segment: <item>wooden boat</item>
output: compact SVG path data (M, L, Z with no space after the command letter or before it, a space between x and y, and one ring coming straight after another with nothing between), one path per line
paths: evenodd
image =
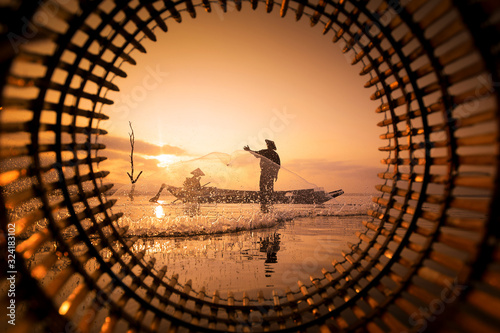
M232 190L228 189L221 189L214 187L204 187L196 191L188 191L181 187L170 186L166 185L167 190L179 200L183 202L214 203L259 203L259 191ZM272 197L272 203L279 204L321 204L343 194L343 189L329 192L321 191L316 191L313 189L299 189L301 190L275 191Z

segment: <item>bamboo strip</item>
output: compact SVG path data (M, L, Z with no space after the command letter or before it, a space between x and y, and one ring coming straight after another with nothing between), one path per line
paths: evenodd
M318 22L321 16L324 12L326 5L327 4L325 0L319 0L315 11L311 17L310 19L310 23L311 27L315 26Z
M459 163L463 165L495 165L498 163L497 156L493 155L468 155L460 156L459 159Z
M182 18L181 14L177 11L177 8L175 8L175 4L170 0L163 0L163 3L170 14L175 21L175 22L180 23L182 22ZM205 1L203 1L203 4L205 4ZM209 13L211 12L209 11L208 11Z
M51 234L47 228L45 228L40 231L34 234L26 240L20 243L16 247L16 251L24 257L22 258L28 259L47 241L48 241L51 236Z
M371 321L367 323L366 328L369 333L383 333L387 331L389 329L384 329L379 326L378 323L373 322L375 321Z
M379 250L383 249L383 253L387 258L392 259L394 255L393 251L384 247L380 244L376 242L374 242L372 246L377 249ZM388 273L386 277L393 281L396 285L401 285L402 281L403 283L403 278L392 271ZM366 235L356 232L356 236L366 243L370 245L371 241ZM379 262L373 265L373 266L380 271L384 269L383 265Z
M420 20L419 25L424 29L425 29L440 19L448 14L453 8L452 2L449 0L442 0L436 4L432 10L428 11L430 12Z
M212 329L214 329L217 322L217 315L218 309L217 304L219 303L220 299L218 290L215 290L213 295L212 300L213 305L210 308L209 328Z
M38 132L47 132L49 131L57 133L86 134L104 135L107 134L107 131L103 129L88 127L61 125L43 123L39 123ZM0 128L0 132L5 134L23 132L30 132L32 127L32 122L20 122L18 123L6 123L2 124Z
M62 60L60 60L56 66L56 67L65 71L81 77L114 91L119 91L119 88L113 83L100 76L94 74L90 71L84 68L79 67L75 68L74 64L71 64ZM41 65L46 67L52 59L48 56L25 50L24 49L16 59L17 61L24 62ZM20 77L21 81L26 78ZM35 77L32 77L31 80L35 80ZM11 75L11 77L16 77L15 75Z
M474 218L470 218L452 217L448 216L445 221L445 225L461 229L475 231L481 231L484 229L485 225L485 221L484 219Z
M445 66L465 57L466 56L470 54L474 51L474 46L472 42L473 41L468 40L467 41L459 45L458 45L445 53L438 58L438 60L442 66Z
M119 319L116 315L109 315L105 320L101 328L100 333L112 333L114 330Z
M481 62L476 62L451 74L447 77L449 84L456 84L469 79L477 76L486 70L483 63Z
M453 277L440 273L435 270L431 268L426 266L422 266L421 268L417 270L416 274L426 280L436 285L444 288L448 288L452 283L453 281Z
M276 312L277 320L276 320L279 325L280 330L281 329L285 329L286 328L285 321L282 317L283 317L283 313L282 308L280 305L280 299L278 293L274 289L272 293L273 296L274 308Z
M74 290L66 300L61 305L59 309L59 314L64 315L68 317L72 317L75 313L78 307L82 301L86 298L89 291L86 284L79 284Z
M241 0L234 0L236 9L238 10L236 11L240 11L242 7L241 2Z
M38 209L33 212L29 214L14 222L13 222L15 226L15 236L18 237L24 232L31 226L38 221L42 220L45 216L45 212L40 209Z
M328 22L326 23L322 33L324 35L329 31L332 26L334 22L338 17L339 12L340 12L339 8L335 8L331 14L326 16L330 17L329 18Z
M196 13L195 8L193 4L192 0L186 0L185 2L186 8L188 12L191 17L192 18L196 18Z
M228 12L227 11L227 1L225 0L219 0L218 2L220 6L224 13ZM271 0L271 10L272 8L272 3L273 3ZM267 7L267 2L266 4L266 9Z
M500 272L491 270L489 270L485 272L482 277L483 282L491 286L492 287L497 289L500 290Z
M157 275L156 274L157 279L153 279L153 281L151 285L146 291L144 298L146 302L151 303L152 300L156 293L159 286L159 280L161 280L165 274L166 272L167 267L163 266L160 270ZM139 308L139 309L136 314L135 313L134 320L140 324L143 320L146 314L146 310L142 308ZM154 261L150 260L148 264L148 268L152 268L151 265L154 265ZM145 270L144 269L143 274L147 271ZM148 270L148 274L150 274L150 271Z
M402 297L399 297L394 300L394 304L400 309L410 318L410 314L411 315L415 313L418 313L418 307L407 299L406 299Z
M392 233L388 230L380 226L376 226L372 223L366 221L362 221L363 225L372 230L380 232L383 236L390 237ZM407 242L404 246L410 250L417 252L421 252L425 249L421 245L413 242ZM405 258L402 257L398 258L398 263L405 267L412 268L415 263ZM403 245L403 240L401 236L395 234L391 236L391 240L399 244ZM392 256L392 250L391 252L391 258Z
M274 1L272 0L266 0L266 11L267 13L271 13L274 5Z
M466 30L461 20L454 20L450 24L442 26L440 30L438 31L430 38L429 43L434 49L455 37Z
M349 27L352 23L353 19L356 20L358 19L359 11L360 10L356 7L355 7L350 14L343 23L341 27L337 32L334 37L333 40L334 43L341 39L343 36L346 30L347 29L343 27Z
M413 1L406 3L406 4L404 8L409 14L415 14L415 12L422 8L422 7L428 3L428 0L413 0Z
M434 250L432 250L429 254L429 259L447 268L454 270L458 274L462 272L464 272L468 273L468 269L467 262L448 255L446 255L438 251Z
M394 109L407 104L417 98L415 92L411 92L407 94L407 95L399 97L390 101L389 103L384 103L375 110L376 113L380 113L388 111L392 108Z
M490 206L490 202L489 198L487 199L474 199L466 198L468 199L460 198L454 198L450 203L450 207L457 208L472 211L478 212L483 214L487 214L489 212Z
M413 110L397 116L385 119L377 124L379 127L383 127L394 124L397 124L403 121L406 121L410 119L414 119L418 118L422 116L422 111L418 109L419 110ZM428 115L438 112L444 111L444 106L441 102L432 104L425 109L425 113Z
M478 244L473 240L441 232L437 238L437 242L440 242L452 248L469 252L474 256L478 249ZM463 262L438 253L431 252L430 256L438 256L445 259L441 259L441 263L457 271L461 270L463 267ZM422 227L418 227L413 230L417 234L427 238L434 235L435 231ZM377 231L382 228L364 220L362 223L372 230ZM381 220L385 217L383 215L373 211L369 211L367 215L373 216ZM400 224L402 228L407 229L411 226L409 223L401 220ZM397 220L394 218L390 218L385 221L395 224ZM413 248L413 250L419 252L418 248Z
M127 77L127 74L121 69L115 66L111 63L109 63L101 59L101 57L88 51L87 49L83 49L79 46L75 44L70 43L66 45L66 49L83 58L93 63L118 76L123 77ZM83 25L80 29L83 33L86 33L89 37L94 39L102 45L106 45L106 48L123 59L125 61L133 65L137 65L137 62L125 52L121 52L118 47L117 47L111 43L105 38L99 35L95 35L93 27Z
M100 156L92 157L88 156L80 159L70 159L40 167L40 171L45 173L52 170L59 170L66 167L76 167L82 165L90 165L96 163L100 163L107 160L108 158L104 156ZM109 184L110 188L113 187L113 184ZM104 189L104 185L102 188Z
M465 137L461 137L456 139L456 144L459 146L468 146L489 145L493 145L497 143L498 139L498 133L494 132L490 133Z
M494 318L498 318L498 310L500 307L500 300L494 295L481 290L476 288L472 290L467 294L467 301L473 306Z
M34 86L39 87L43 87L55 91L62 93L68 94L89 100L93 103L100 103L104 104L109 105L113 104L113 101L95 94L84 91L80 88L74 88L63 85L52 81L48 83L41 78L35 78L31 79L27 78L23 78L11 74L7 78L7 85L18 87L30 87Z
M205 287L202 287L199 292L198 295L198 299L203 301L206 296ZM197 313L201 313L202 308L203 304L200 302L195 302L194 312ZM199 325L200 320L199 316L193 315L192 318L191 323L194 325Z
M302 323L302 319L299 313L298 314L298 309L296 305L297 304L294 296L290 288L288 286L285 290L285 294L288 302L289 302L291 310L292 310L292 315L293 320L296 325L301 325Z
M6 186L12 183L28 176L28 170L24 169L20 170L12 170L1 173L0 174L0 186Z
M460 311L456 313L452 321L457 324L462 329L468 332L494 333L498 333L498 329L499 325L498 323L494 323L488 322L479 317L472 314L467 311Z
M70 267L63 270L57 274L57 275L50 283L45 289L45 292L48 297L51 298L55 297L56 295L62 288L71 277L75 275L75 271Z
M250 304L250 300L248 295L246 291L243 292L242 304L243 306L247 306ZM242 310L242 314L243 322L248 322L249 316L250 311L246 310ZM244 326L244 330L248 329L248 326Z
M406 323L403 323L396 318L386 310L386 312L380 316L380 317L384 323L388 325L392 332L405 332L409 330L409 326L406 325Z
M234 332L236 331L236 327L234 323L236 318L235 317L235 311L232 309L230 308L226 310L230 323L227 330L230 332ZM232 292L228 290L228 294L227 303L230 307L234 306L234 296Z
M175 312L174 311L174 316L180 319L184 313L182 310L183 306L184 308L186 304L186 299L182 297L181 296L178 302L177 301L177 306ZM184 294L188 294L191 292L192 288L192 279L188 280L184 286L183 291Z
M152 322L150 327L152 331L158 331L161 321L162 318L158 316L155 316ZM177 285L178 281L178 274L174 274L170 280L168 284L169 288L173 288ZM169 299L172 293L171 289L166 288L164 292L163 298L165 299ZM164 311L166 307L166 304L160 299L159 298L160 303L157 307L160 311ZM165 266L165 270L166 272L166 268Z
M306 297L306 301L308 305L312 308L311 313L316 317L318 317L320 314L317 307L315 307L315 303L307 289L307 288L302 281L298 280L297 282L299 289L302 294L302 295Z
M210 13L211 11L211 6L209 0L202 0L202 3L203 7L207 13Z
M31 276L36 279L40 280L44 278L52 266L56 263L59 258L55 254L53 250L52 250L47 254L46 254L40 262L36 265L32 267L31 272Z
M477 124L486 123L495 119L497 115L497 111L493 109L489 109L491 110L488 110L476 113L467 117L464 117L456 120L455 125L459 128L465 128L471 126L473 126Z
M357 319L361 319L366 317L366 314L355 302L350 308L353 312ZM362 287L357 283L352 286L354 291L358 293L365 288ZM345 291L344 295L343 293L343 298L345 302L347 302L351 299L347 291ZM334 260L333 264L337 269L337 266L343 267L335 260ZM347 276L345 280L349 282L352 278L351 274ZM358 265L357 270L361 273L362 271ZM365 298L365 299L369 299L371 298L368 294ZM342 267L339 271L344 270ZM374 302L376 301L374 300L369 300Z
M264 296L262 291L260 290L258 293L258 303L261 308L262 306L262 310L258 312L260 312L262 316L262 322L261 324L264 332L268 332L270 329L270 322L268 312L264 307L263 309L264 301L265 301Z
M132 44L135 49L142 53L146 53L146 50L138 40L136 40L134 36L126 30L122 24L114 20L113 18L109 17L109 14L105 12L101 9L97 7L94 12L97 15L112 28L112 30L123 37L128 43ZM92 38L96 33L92 34Z
M295 19L296 17L296 21L299 21L303 14L305 8L305 4L307 4L307 0L300 0L297 5L296 14Z
M146 37L152 41L157 41L157 39L152 30L149 29L143 20L141 20L133 9L128 6L126 6L122 9L125 14L126 17L130 18L130 19L136 26Z
M146 9L149 13L150 17L152 17L157 25L163 32L167 32L168 31L168 27L160 16L160 13L156 10L152 4L148 2L143 4Z
M86 142L88 143L77 143L63 144L59 147L54 144L44 144L36 146L26 146L32 151L36 151L40 153L50 152L63 151L68 151L72 152L81 151L88 152L105 149L107 147L103 144L96 143L92 143Z

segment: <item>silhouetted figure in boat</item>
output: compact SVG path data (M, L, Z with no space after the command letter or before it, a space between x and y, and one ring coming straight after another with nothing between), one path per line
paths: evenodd
M186 179L183 184L185 190L188 191L194 192L196 191L200 191L202 187L200 182L201 178L201 177L205 175L201 170L201 169L198 168L190 173L194 176L187 178Z
M197 168L190 173L194 176L185 179L183 184L184 190L186 193L186 197L187 201L185 205L185 213L190 216L198 215L200 213L200 209L199 196L200 196L202 187L200 181L201 177L205 175L201 170L202 169Z
M256 157L261 159L260 164L261 171L260 180L260 198L261 210L264 214L269 212L269 206L271 203L274 190L274 182L277 181L279 169L280 169L280 158L276 151L276 146L274 142L266 139L267 148L259 151L252 151L247 145L243 149L252 153Z
M197 198L202 187L200 183L201 177L205 175L201 170L202 169L197 168L197 169L191 172L192 177L187 177L183 184L183 187L187 194L186 196L190 199L197 202ZM157 202L164 188L168 187L166 184L162 184L157 194L153 197L148 200L151 202Z

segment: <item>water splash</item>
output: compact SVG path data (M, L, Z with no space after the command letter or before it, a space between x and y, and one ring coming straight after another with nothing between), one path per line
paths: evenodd
M132 201L128 201L125 197L119 200L116 209L125 213L117 222L120 227L128 227L128 236L148 236L163 237L205 235L227 233L273 227L282 222L302 217L323 216L346 216L363 215L372 205L367 196L362 197L356 202L345 202L335 199L325 205L274 205L270 213L263 214L258 204L208 204L200 205L197 215L191 214L190 204L171 204L168 198L155 203L148 202L148 196L141 196Z

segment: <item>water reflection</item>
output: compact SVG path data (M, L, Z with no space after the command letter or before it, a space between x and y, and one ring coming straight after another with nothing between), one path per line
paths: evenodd
M265 265L265 277L271 277L271 275L274 271L273 265L269 265L278 263L277 253L280 249L280 233L275 232L271 235L260 239L260 252L266 254Z
M216 289L222 292L246 290L259 290L284 289L288 286L297 284L297 280L308 280L310 274L320 276L322 267L330 268L332 259L342 260L340 250L346 248L346 241L356 242L355 232L362 228L361 217L318 217L314 218L304 218L281 223L275 227L234 233L188 237L144 237L134 245L133 251L146 251L145 259L156 258L156 269L167 266L167 276L179 273L179 282L184 283L191 278L193 282L193 288L198 289L204 286L211 291Z

